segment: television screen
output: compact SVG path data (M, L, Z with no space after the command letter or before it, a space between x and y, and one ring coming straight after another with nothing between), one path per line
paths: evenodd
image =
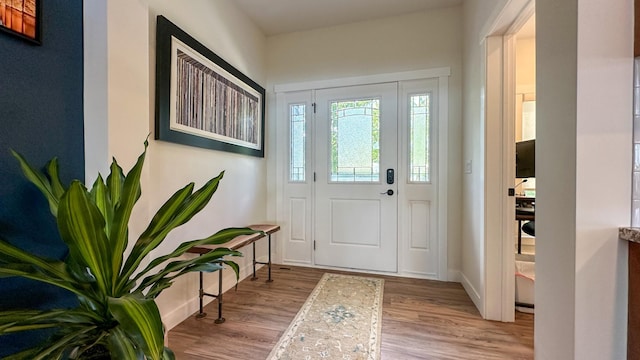
M527 140L527 141L516 142L516 178L528 178L535 177L535 140Z

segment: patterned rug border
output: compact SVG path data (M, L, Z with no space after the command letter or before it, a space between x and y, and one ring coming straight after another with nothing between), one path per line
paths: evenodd
M375 299L373 304L377 310L372 312L372 324L376 324L372 327L369 339L369 347L372 351L369 355L367 360L380 360L381 339L382 317L382 306L384 286L384 279L364 276L329 273L324 273L322 277L316 285L314 289L279 340L267 358L267 360L278 360L283 354L294 337L297 329L300 325L318 296L327 282L332 277L338 277L362 279L370 280L377 283Z

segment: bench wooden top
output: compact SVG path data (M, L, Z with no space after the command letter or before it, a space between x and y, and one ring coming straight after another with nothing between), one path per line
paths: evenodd
M269 235L280 230L280 226L272 224L257 224L248 226L251 229L264 232L262 233L257 233L249 235L241 235L234 238L228 242L223 244L209 245L202 245L191 248L188 252L191 253L204 254L210 251L222 247L237 250L262 238L266 235Z

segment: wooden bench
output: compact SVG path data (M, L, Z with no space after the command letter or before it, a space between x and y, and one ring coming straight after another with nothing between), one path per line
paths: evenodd
M252 281L257 280L256 273L256 264L268 265L268 277L267 282L272 282L271 273L271 234L280 230L280 225L262 224L249 226L252 230L262 231L262 233L257 233L249 235L241 235L234 238L226 243L218 245L203 245L191 248L188 252L201 255L220 247L228 248L233 250L237 250L250 244L253 244L253 262L252 260L253 272ZM218 317L214 322L218 324L222 323L226 320L222 316L223 292L223 285L222 269L218 271L219 277L218 294L212 294L204 292L203 273L199 272L199 312L196 318L201 318L207 315L203 310L203 301L204 295L218 299ZM268 239L268 262L262 262L256 261L256 252L255 243L266 236Z

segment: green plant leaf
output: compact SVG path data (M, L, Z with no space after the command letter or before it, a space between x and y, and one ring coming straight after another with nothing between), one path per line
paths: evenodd
M148 142L144 141L144 150L126 176L114 157L106 180L99 174L90 191L79 181L73 181L67 189L60 180L58 159L54 158L47 163L43 171L37 170L28 164L20 154L13 152L26 178L42 192L48 201L51 213L56 217L60 235L69 248L69 256L63 261L51 260L28 253L0 239L0 277L18 276L55 285L75 293L80 305L74 310L54 310L0 311L0 334L34 329L55 328L54 336L42 347L32 349L8 358L47 359L67 359L90 354L92 348L106 346L113 358L151 360L176 358L170 349L164 347L164 332L158 308L153 299L172 284L177 277L193 271L210 272L220 270L225 264L239 276L239 266L225 256L242 256L240 252L221 247L201 256L174 261L195 246L224 244L237 236L257 233L249 228L225 229L205 238L181 243L172 253L153 259L142 271L138 269L144 258L160 245L172 230L188 222L206 206L217 189L224 171L196 191L193 183L187 185L168 199L153 217L147 228L135 243L126 262L124 258L128 240L128 228L133 208L141 195L140 183Z
M171 286L174 279L180 276L189 272L212 272L221 270L223 267L221 260L216 261L207 263L195 264L189 266L185 268L177 274L170 276L164 277L153 283L146 295L147 298L155 298L165 289Z
M118 165L117 161L114 157L110 166L110 173L107 178L106 185L109 190L109 194L111 201L114 206L119 202L123 187L125 176L122 168Z
M80 306L78 307L96 314L100 314L101 317L106 311L106 300L101 298L97 300L91 297L89 292L77 296Z
M53 277L60 279L70 280L71 278L66 270L64 263L60 261L46 259L30 253L19 248L5 241L0 239L0 264L5 263L16 263L29 264L34 266L34 269L39 269Z
M139 347L150 360L161 360L164 349L164 333L159 311L155 301L146 299L140 294L130 294L119 298L109 298L109 309L129 339L131 339L135 345Z
M79 343L86 341L87 334L95 331L97 327L95 326L89 326L68 330L64 336L54 339L42 346L26 350L26 352L18 353L4 359L25 360L43 360L62 359L65 352L74 347Z
M68 256L65 262L67 266L67 269L76 281L86 284L92 284L96 282L96 278L91 272L91 271L86 265L80 264L72 257Z
M47 163L46 167L49 178L50 183L52 192L55 197L59 199L63 194L66 188L62 184L60 180L59 173L58 158L54 157Z
M164 267L161 271L144 279L136 290L137 291L141 291L159 280L169 274L179 272L179 276L183 274L181 271L189 266L206 263L223 258L225 256L243 256L240 252L224 248L218 248L207 253L188 260L180 260L171 262Z
M91 326L96 322L102 320L95 314L87 311L71 309L65 309L63 310L49 310L45 311L31 310L18 310L4 311L0 312L0 334L4 334L21 331L57 327L70 324L83 324L87 326Z
M134 277L132 281L136 281L154 268L171 259L181 256L194 247L204 245L218 245L226 243L238 236L243 235L250 235L260 232L247 228L228 228L219 231L208 237L201 239L184 242L179 245L173 252L157 258L150 262L148 266Z
M112 246L111 250L114 255L111 265L112 266L111 273L112 274L110 294L119 295L117 288L119 276L121 271L125 271L128 269L121 269L123 260L123 255L127 247L128 241L128 225L131 213L135 204L141 195L141 189L140 180L145 159L148 142L145 140L145 147L143 152L138 158L136 163L126 176L122 188L122 192L117 203L112 201L115 206L113 217L113 222L109 234L109 238Z
M79 291L76 294L81 307L92 310L97 313L104 313L106 306L106 296L99 288L95 277L87 266L78 264L71 256L68 256L66 260L67 268L72 277L75 279L74 285L78 287Z
M153 284L146 295L147 298L155 298L165 289L171 286L174 279L187 273L192 272L212 272L222 270L224 264L228 265L234 272L236 276L236 283L239 279L239 266L236 262L219 259L215 259L208 262L199 262L191 264L185 267L178 273L170 276L166 276L152 283ZM240 255L232 255L235 256L242 256ZM206 259L201 260L205 261Z
M108 189L101 175L98 175L98 177L95 181L90 192L91 198L94 202L100 211L105 221L105 233L108 234L110 233L110 228L113 221L113 207Z
M209 273L224 269L222 261L213 261L211 262L194 264L190 265L184 269L178 274L176 276L172 276L171 279L173 279L179 276L188 272L209 272Z
M27 264L13 263L11 264L0 264L0 278L11 277L21 277L53 285L70 291L78 295L83 295L85 294L81 288L77 286L75 282L62 279L56 278L46 273L40 272L31 265Z
M144 354L140 348L135 347L134 343L130 340L128 336L119 328L115 328L109 335L108 342L108 347L112 359L123 359L140 360L144 360Z
M238 283L240 271L239 266L238 264L232 261L224 260L223 259L224 264L225 264L231 268L234 272L236 276L236 283L237 281ZM236 284L237 287L237 283Z
M40 347L36 347L38 348L32 348L4 357L3 360L24 360L33 359L37 354Z
M41 191L49 203L51 213L55 216L57 215L59 199L59 196L56 196L51 184L49 180L42 172L35 169L30 165L22 155L12 150L11 151L13 156L18 160L24 176Z
M0 278L5 277L19 276L24 278L38 281L56 286L60 288L65 289L77 294L81 294L82 292L74 287L73 285L65 281L57 280L33 270L29 265L19 264L7 264L3 265L0 265Z
M175 360L175 355L172 350L166 347L164 349L163 356L163 360Z
M204 186L194 193L189 196L175 212L170 221L165 225L152 234L138 239L125 263L122 274L117 289L120 291L128 286L129 279L141 263L142 259L158 246L166 237L168 233L176 227L185 223L205 207L216 190L223 173L217 177L210 180ZM157 214L154 218L158 218Z
M225 172L223 170L219 175L211 179L207 183L194 193L184 202L171 223L166 225L171 228L167 232L174 228L179 226L187 222L204 208L209 202L214 193L217 191L218 186L223 177Z
M147 298L151 299L155 299L164 289L168 288L173 285L173 280L168 278L163 278L154 283L153 285L149 290L145 296Z
M69 248L70 254L78 264L87 266L96 280L96 284L102 293L107 295L111 294L112 269L114 248L110 246L104 230L105 226L104 219L96 205L90 201L87 191L79 181L73 181L68 190L61 199L58 211L58 227L62 238Z
M188 185L174 193L162 206L154 216L146 230L141 234L140 238L149 238L151 237L169 223L169 221L175 217L177 211L188 197L192 194L195 184L190 182Z

